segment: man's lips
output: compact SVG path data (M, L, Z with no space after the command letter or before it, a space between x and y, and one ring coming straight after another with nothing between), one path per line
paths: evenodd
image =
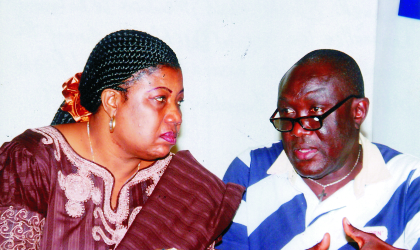
M171 131L160 135L160 139L161 138L168 142L172 144L176 144L177 133Z
M293 150L294 153L299 160L308 160L312 158L317 154L318 150L314 148L301 148Z

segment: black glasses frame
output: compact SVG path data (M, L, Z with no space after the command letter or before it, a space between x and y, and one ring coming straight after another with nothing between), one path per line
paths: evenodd
M318 116L307 116L296 118L274 118L277 113L278 113L278 109L275 110L275 111L270 118L270 122L272 123L276 130L280 131L281 132L288 132L292 131L296 122L300 124L303 129L310 131L315 131L321 129L323 125L323 121L325 118L336 110L347 101L352 98L362 98L361 96L355 95L351 95L346 98L338 103L323 114ZM305 128L301 121L303 119L307 119L309 118L318 119L319 124L320 122L320 127L315 129L311 129ZM292 128L289 130L282 130L276 127L274 123L275 120L284 120L291 121L292 123Z

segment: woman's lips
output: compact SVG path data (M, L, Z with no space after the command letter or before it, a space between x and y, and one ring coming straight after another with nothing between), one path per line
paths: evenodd
M177 134L171 131L160 135L160 139L161 138L170 143L171 144L176 144L176 142Z
M294 150L294 152L296 156L299 160L308 160L314 157L318 151L317 149L309 148L302 148L300 149Z

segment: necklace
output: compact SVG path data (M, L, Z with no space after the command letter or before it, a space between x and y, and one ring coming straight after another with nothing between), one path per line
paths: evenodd
M359 148L357 159L353 167L347 175L346 175L342 178L334 182L330 183L326 185L324 185L313 179L309 178L308 179L319 185L323 187L323 188L322 192L318 195L320 202L322 202L322 200L326 195L327 197L327 193L325 193L325 188L336 184L344 180L345 179L352 173L356 166L359 160L361 149L360 145Z
M93 163L94 161L94 154L92 145L90 136L90 132L89 121L87 123L87 131L90 147L92 158Z
M91 141L90 135L90 131L89 120L87 123L87 131L88 137L90 148L91 153L92 157L92 161L94 162L94 153ZM141 161L137 166L137 171L141 170L140 169L140 165Z

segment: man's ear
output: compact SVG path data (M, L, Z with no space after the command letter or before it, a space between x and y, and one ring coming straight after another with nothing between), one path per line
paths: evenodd
M108 115L110 118L116 115L119 106L123 100L122 99L122 95L119 91L112 89L106 89L102 91L101 95L101 99L104 110Z
M369 107L369 99L367 98L358 98L354 100L352 104L353 108L353 113L355 124L356 129L360 129L361 126L367 115Z

